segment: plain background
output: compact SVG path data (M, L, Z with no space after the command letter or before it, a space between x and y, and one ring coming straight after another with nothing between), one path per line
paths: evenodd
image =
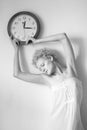
M85 130L87 130L87 1L85 0L0 0L0 130L45 130L45 126L47 122L48 118L47 118L49 113L51 109L51 96L50 92L48 88L44 86L28 83L17 79L13 77L13 68L14 50L7 33L7 27L8 21L11 16L17 12L25 10L30 11L37 14L39 16L42 28L41 34L40 37L42 37L46 36L63 32L66 32L70 38L73 43L78 45L80 48L80 54L77 59L76 64L77 71L80 79L83 83L83 99L81 109L81 116L83 124L85 128Z

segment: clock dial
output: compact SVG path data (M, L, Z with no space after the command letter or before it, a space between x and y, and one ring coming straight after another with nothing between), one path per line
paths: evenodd
M19 39L19 40L24 42L25 41L29 38L27 37L32 37L37 38L38 34L39 36L40 28L40 24L36 16L33 14L29 12L20 12L16 14L15 14L10 20L8 24L8 34L13 36L14 38Z

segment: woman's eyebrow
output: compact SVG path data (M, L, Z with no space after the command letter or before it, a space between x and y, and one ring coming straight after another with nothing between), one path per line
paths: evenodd
M43 65L44 65L44 61L43 63L40 64Z

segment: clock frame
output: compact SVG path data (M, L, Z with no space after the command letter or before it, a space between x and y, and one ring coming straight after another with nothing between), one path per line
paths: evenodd
M23 15L27 15L31 17L35 20L37 27L36 33L34 34L33 38L37 38L39 36L41 27L40 26L40 22L38 18L34 13L26 11L23 11L19 12L13 15L8 22L7 29L8 35L13 39L16 37L12 34L11 29L13 23L16 18ZM26 41L23 41L19 39L18 38L19 41L24 42Z

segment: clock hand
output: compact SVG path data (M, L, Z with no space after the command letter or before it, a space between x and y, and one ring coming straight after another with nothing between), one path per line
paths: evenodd
M31 27L26 27L25 24L26 26L26 21L22 22L24 30L25 29L34 29Z
M22 22L23 26L24 29L25 27L26 21Z
M24 27L24 29L34 29L31 27Z
M26 37L25 31L25 27L26 21L24 21L23 23L22 21L23 27L23 35L24 33L23 39L27 38Z

